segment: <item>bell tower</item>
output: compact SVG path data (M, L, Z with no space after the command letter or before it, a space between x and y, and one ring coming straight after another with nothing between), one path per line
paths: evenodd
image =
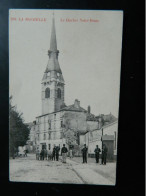
M42 83L42 115L50 113L55 112L61 109L61 107L64 103L64 84L65 86L64 80L60 66L58 60L59 50L57 50L57 42L56 37L55 22L54 15L53 13L52 24L51 36L50 45L50 49L48 50L48 54L49 58L47 66L43 76Z

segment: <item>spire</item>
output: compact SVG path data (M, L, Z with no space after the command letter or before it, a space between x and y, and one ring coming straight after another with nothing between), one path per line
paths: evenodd
M49 58L48 62L43 78L43 80L47 79L47 73L51 71L50 78L58 78L57 73L60 73L61 74L60 77L60 81L63 82L64 82L63 75L62 77L62 72L58 61L59 50L57 50L57 45L56 34L55 25L54 12L53 14L52 23L51 36L50 45L50 49L48 50L48 54Z
M57 50L57 46L56 35L55 24L54 13L53 11L52 25L51 37L50 44L50 51L56 52Z

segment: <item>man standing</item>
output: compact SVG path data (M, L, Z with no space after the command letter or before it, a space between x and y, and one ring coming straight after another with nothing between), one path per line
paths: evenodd
M47 161L48 154L48 151L45 147L44 152L44 157Z
M99 149L97 144L95 149L95 151L94 149L95 155L96 163L99 163L99 153L101 152L100 147Z
M56 148L56 160L57 162L59 158L59 154L60 148L58 145Z
M55 160L56 151L56 147L55 144L52 152L52 160Z
M52 153L50 148L49 147L48 154L48 160L51 160L52 158Z
M41 160L44 160L44 149L42 149L40 154L41 158Z
M84 148L82 149L83 163L87 163L87 157L88 147L87 149L86 144L84 144Z
M66 163L66 158L68 150L67 149L65 146L65 144L63 144L63 146L61 150L62 160L63 163Z
M106 166L106 159L108 150L105 144L103 144L102 153L102 163L100 164L105 164Z
M36 160L39 160L40 154L39 148L37 148L36 155Z
M72 149L69 150L70 159L74 158L73 157Z

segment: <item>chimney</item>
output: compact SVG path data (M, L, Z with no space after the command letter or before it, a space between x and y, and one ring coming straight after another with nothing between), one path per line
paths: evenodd
M79 108L80 106L80 101L79 101L76 99L75 98L74 107Z
M92 107L88 106L87 110L90 115L91 109L91 108Z

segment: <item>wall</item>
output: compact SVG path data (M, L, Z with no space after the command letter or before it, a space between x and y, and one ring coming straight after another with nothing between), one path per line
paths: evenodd
M80 144L82 147L85 143L86 145L85 135L80 135Z
M97 121L87 121L87 129L90 131L97 129L98 129L98 125L99 126Z
M42 84L42 114L46 114L54 112L60 110L60 106L64 103L64 84L59 83L59 82L46 80ZM45 92L46 88L50 88L50 98L45 98ZM57 89L60 88L61 92L61 97L59 100L57 97Z
M86 131L87 127L86 118L86 113L82 112L68 111L64 111L64 114L63 123L66 127L67 128L74 129L80 131L80 130L82 131Z
M64 112L63 111L59 111L61 112L58 112L42 116L38 117L37 118L36 130L37 146L39 146L40 151L42 147L42 144L46 144L48 149L50 143L51 147L51 151L52 150L54 145L58 145L63 146L64 141L63 141L61 132L62 134L63 128L61 126L61 121L63 121L63 116ZM51 123L51 127L50 128L49 123ZM50 132L50 136L49 138L49 134Z
M48 140L49 138L49 134L50 132L50 136L52 140L59 139L61 138L61 133L63 129L61 126L61 121L63 121L62 115L63 117L63 112L56 112L58 113L53 113L48 115L42 116L37 118L37 122L38 130L37 132L39 133L39 140ZM45 137L44 139L44 135L45 133ZM49 125L50 122L50 127Z
M104 134L110 135L114 135L115 140L114 143L114 155L117 155L117 148L118 134L118 121L114 122L116 123L113 123L110 125L103 127L103 134L106 135ZM116 133L116 139L115 136L115 131Z
M116 133L116 139L114 145L115 149L114 150L114 154L116 157L117 153L117 144L118 136L117 138L118 128L118 123L116 122L104 127L102 127L102 129L98 130L94 130L89 132L84 135L84 137L80 140L85 141L85 142L88 147L88 153L93 155L94 154L94 150L97 144L100 147L98 148L102 148L102 143L101 139L102 135L102 130L103 128L103 135L107 134L108 135L114 135L115 137L115 131Z

